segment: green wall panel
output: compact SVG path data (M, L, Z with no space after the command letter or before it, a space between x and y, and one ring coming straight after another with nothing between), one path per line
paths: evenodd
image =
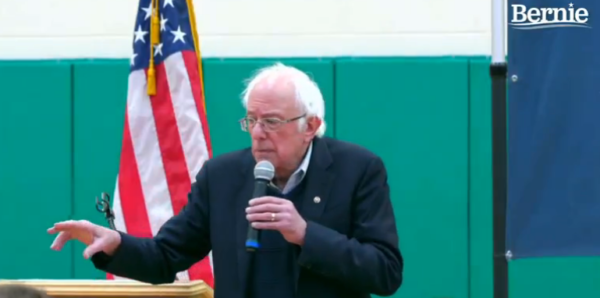
M468 114L468 65L466 59L396 59L351 59L338 61L336 68L336 132L338 138L362 144L382 156L389 172L389 183L396 213L402 251L406 259L405 283L395 297L447 297L464 298L468 296L467 216Z
M528 259L518 260L510 263L510 298L528 298L533 297L556 298L592 298L596 298L600 296L600 258L582 257L580 258L550 258Z
M73 87L74 97L73 101L74 117L74 219L87 219L97 224L108 225L103 215L95 209L95 199L102 192L106 192L113 196L118 171L126 103L129 66L127 59L98 62L91 61L75 63L73 71ZM84 279L105 278L105 273L95 269L89 260L83 258L84 245L77 243L74 250L75 278Z
M245 111L241 102L241 94L245 87L246 80L252 76L258 69L269 65L277 61L281 61L289 65L295 66L311 75L321 89L326 103L326 122L330 124L326 135L333 136L334 129L333 125L334 121L334 65L331 60L301 59L208 59L203 63L205 88L207 107L207 113L214 156L249 146L251 142L248 134L241 131L238 120L245 116Z
M493 278L492 271L493 267L492 250L492 178L491 105L491 81L489 75L489 61L485 59L476 59L471 61L469 82L470 92L469 101L470 105L469 112L469 172L469 204L470 210L469 214L470 250L470 284L471 298L493 298Z
M58 221L69 219L71 214L72 184L71 102L71 65L61 63L49 63L41 64L24 62L20 64L0 64L0 108L0 199L2 211L0 218L0 233L2 237L0 248L0 278L50 278L59 279L72 277L72 247L68 244L61 253L49 249L55 235L47 235L46 230Z

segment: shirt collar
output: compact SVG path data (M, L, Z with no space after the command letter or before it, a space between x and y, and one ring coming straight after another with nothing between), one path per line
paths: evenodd
M310 144L303 160L299 167L292 175L295 175L299 173L302 175L302 179L304 177L307 171L309 165L312 152L312 141Z
M297 169L290 177L288 181L283 190L283 193L287 193L295 187L300 184L303 179L306 175L307 171L310 161L312 153L312 148L313 144L311 142L303 160L300 165Z

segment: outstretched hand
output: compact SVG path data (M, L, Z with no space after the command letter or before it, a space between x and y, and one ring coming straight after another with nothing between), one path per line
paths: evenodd
M96 253L102 251L109 255L112 255L119 245L121 241L120 234L116 231L94 224L86 220L71 220L67 221L59 222L47 230L49 234L58 234L51 246L52 250L60 251L69 240L77 240L83 243L87 246L83 254L84 258L88 259Z

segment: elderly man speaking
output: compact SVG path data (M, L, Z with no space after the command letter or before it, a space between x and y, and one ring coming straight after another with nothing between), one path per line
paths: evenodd
M318 86L304 73L295 68L278 63L257 71L244 93L243 100L247 113L240 123L242 129L251 135L252 147L219 156L207 161L199 172L189 194L189 201L183 211L166 222L153 239L141 239L82 220L58 222L47 231L58 234L51 248L59 251L71 238L87 244L83 257L91 259L96 268L115 275L155 284L174 282L176 272L185 270L203 258L212 250L216 298L337 298L368 297L372 295L389 296L397 291L403 281L403 260L398 244L398 238L385 167L378 156L359 146L325 137L324 101ZM275 171L265 196L253 198L255 180L254 169L262 161L268 161ZM254 252L247 251L246 243L249 226L259 231L260 248Z

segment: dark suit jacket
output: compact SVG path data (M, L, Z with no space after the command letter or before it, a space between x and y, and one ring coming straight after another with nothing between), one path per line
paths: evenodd
M297 297L311 298L326 297L368 297L372 294L387 296L395 293L402 283L403 261L399 248L395 219L389 194L386 169L381 159L364 148L348 143L324 137L314 139L313 151L306 176L306 195L302 204L302 216L308 222L304 245L297 248L297 268L295 273ZM244 298L249 254L245 250L248 222L245 217L245 210L252 195L254 182L253 171L255 163L249 148L219 156L206 162L198 174L189 195L189 202L182 212L165 223L153 239L142 239L123 234L121 244L112 258L100 252L91 258L97 268L113 274L155 284L174 282L176 272L185 270L212 251L216 298ZM313 198L318 196L321 200L317 204Z

